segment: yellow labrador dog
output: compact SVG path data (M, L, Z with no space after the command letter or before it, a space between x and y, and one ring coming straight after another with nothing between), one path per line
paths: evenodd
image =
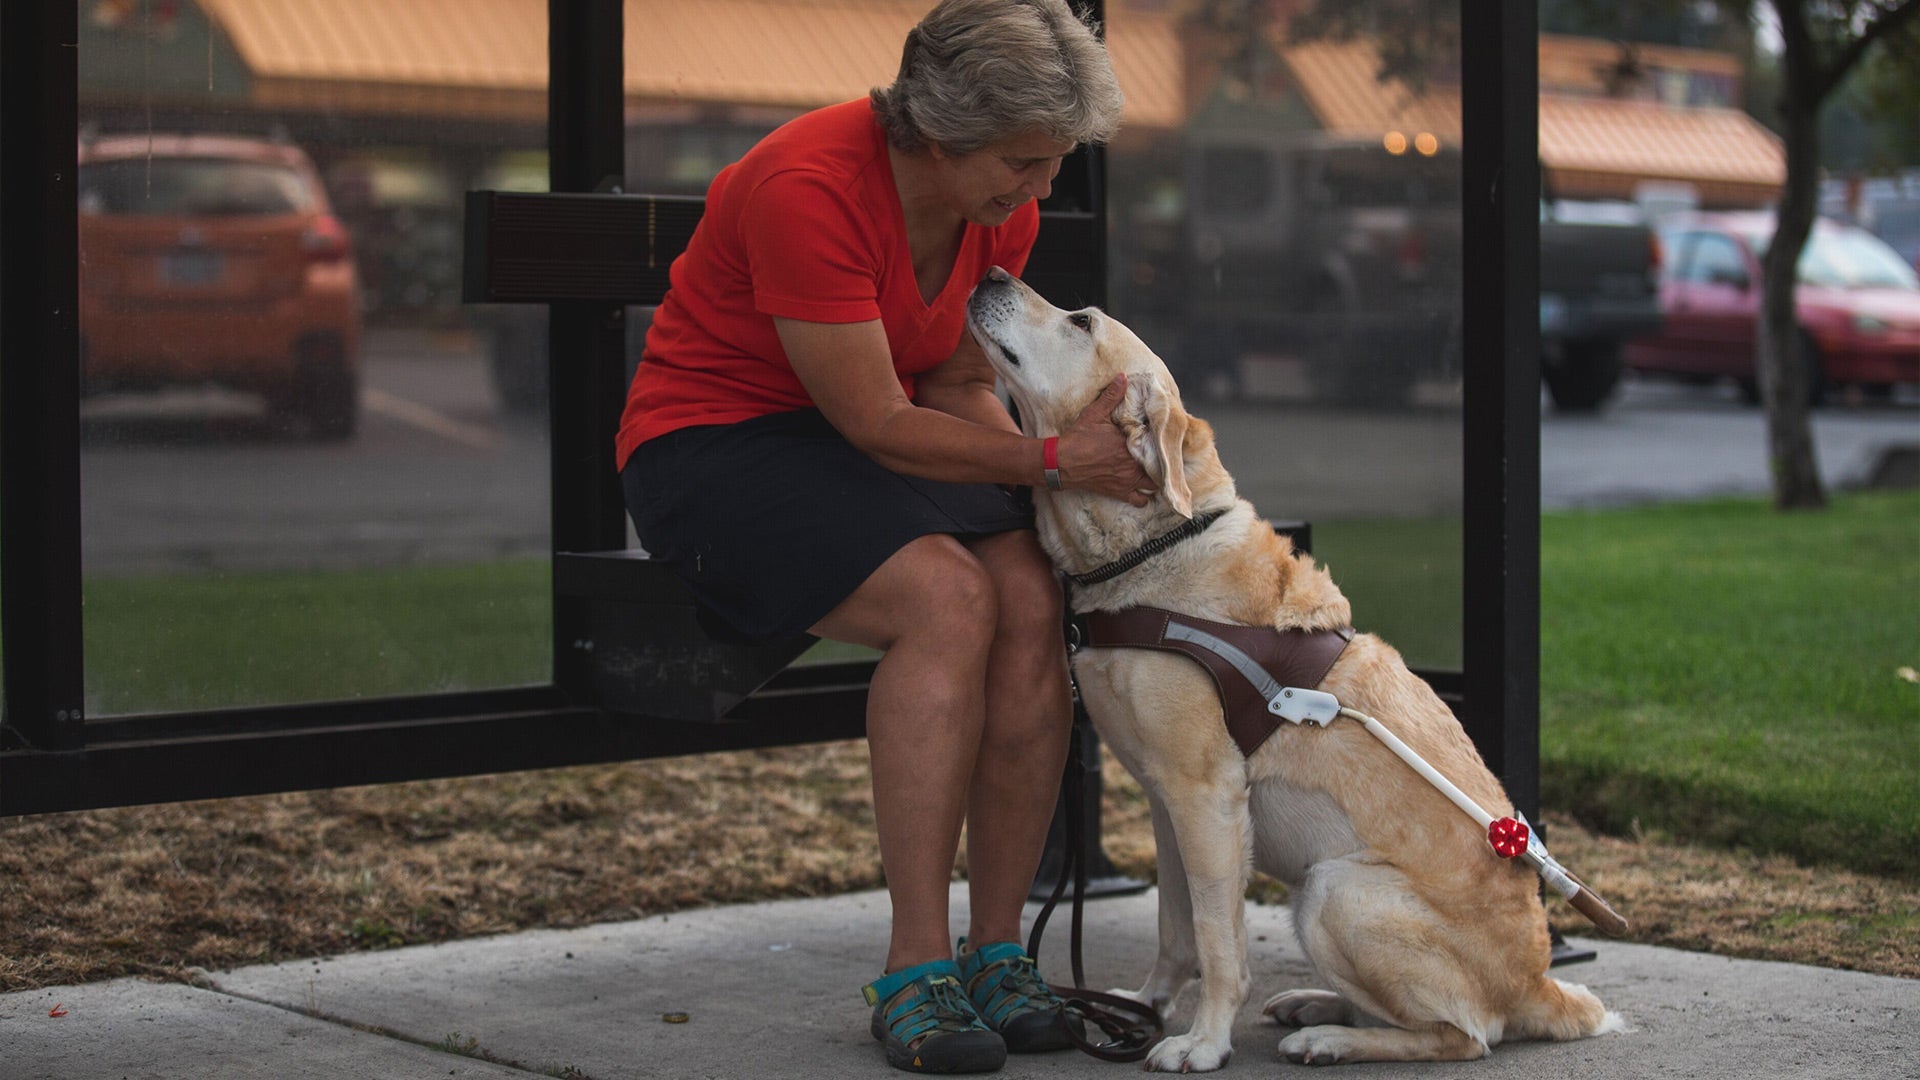
M1299 943L1327 989L1290 989L1268 998L1263 1011L1290 1028L1278 1051L1295 1062L1473 1059L1503 1040L1580 1038L1615 1029L1621 1023L1591 992L1549 977L1549 933L1534 871L1493 855L1486 833L1358 723L1340 718L1325 727L1284 723L1247 759L1228 735L1214 684L1198 663L1151 648L1090 648L1074 656L1077 683L1100 735L1149 794L1159 865L1159 954L1142 989L1127 994L1165 1011L1196 976L1201 983L1191 1029L1156 1046L1147 1067L1164 1071L1212 1071L1229 1060L1232 1019L1250 991L1242 900L1252 866L1288 884ZM1187 414L1164 363L1127 328L1096 309L1066 313L997 268L975 289L968 325L992 361L1030 436L1059 434L1118 373L1129 376L1126 396L1116 413L1137 459L1162 488L1146 509L1073 490L1036 492L1038 536L1058 567L1072 574L1117 561L1194 517L1226 511L1204 529L1105 582L1075 589L1074 608L1085 613L1147 605L1218 623L1331 630L1351 625L1349 604L1325 571L1278 536L1237 490L1217 454L1210 425ZM1335 662L1319 689L1378 719L1496 817L1513 813L1511 804L1446 706L1385 641L1359 633Z

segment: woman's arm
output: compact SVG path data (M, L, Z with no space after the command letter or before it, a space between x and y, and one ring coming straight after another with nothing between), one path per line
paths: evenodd
M919 375L916 380L915 404L980 424L1016 432L1018 427L995 392L996 377L989 360L969 331L963 330L958 347L952 355L938 366Z
M1043 481L1042 443L1019 434L993 394L990 367L982 384L979 372L968 365L970 351L984 367L986 358L968 336L954 357L963 366L934 378L934 399L956 410L917 406L901 389L880 321L830 325L775 317L776 329L794 372L824 415L852 444L892 471L944 481L1035 485ZM1065 483L1142 505L1155 486L1126 451L1125 439L1109 416L1124 392L1124 382L1115 382L1060 439L1059 458Z

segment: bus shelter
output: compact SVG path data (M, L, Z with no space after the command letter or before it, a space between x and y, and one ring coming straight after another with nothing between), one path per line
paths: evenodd
M475 265L466 191L599 194L617 224L611 258L632 263L669 202L640 195L696 196L714 171L783 119L890 79L899 41L927 0L833 0L747 5L679 0L445 0L417 4L53 1L0 7L0 441L0 601L5 711L0 723L0 814L25 814L626 760L859 737L872 657L810 651L669 711L610 695L598 657L638 635L691 638L664 607L605 623L596 579L567 570L569 557L631 547L612 457L613 434L646 311L603 285L549 278L462 305L462 268ZM1094 0L1129 100L1129 125L1113 145L1076 154L1047 204L1031 279L1058 302L1105 304L1159 350L1220 436L1224 459L1263 514L1307 521L1365 629L1381 630L1453 707L1520 807L1538 812L1538 418L1536 32L1533 7L1472 0L1415 5L1213 4L1187 10L1145 0ZM1387 131L1334 131L1282 61L1283 46L1332 10L1367 11L1360 33L1413 35L1421 59ZM331 357L338 377L266 389L195 367L295 308L308 282L346 278L353 302L330 334L294 326L295 366ZM209 178L270 169L275 213L300 217L295 267L275 278L264 224L220 247L249 204L195 205ZM1447 123L1421 116L1425 80L1450 87Z

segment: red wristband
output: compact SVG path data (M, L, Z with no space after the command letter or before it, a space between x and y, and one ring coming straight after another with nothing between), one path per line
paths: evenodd
M1043 466L1045 482L1049 490L1058 491L1064 489L1058 462L1058 443L1060 439L1056 436L1043 439Z

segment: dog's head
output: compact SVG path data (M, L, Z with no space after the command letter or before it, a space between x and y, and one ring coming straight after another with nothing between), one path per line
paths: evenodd
M1176 511L1191 518L1192 497L1183 460L1183 445L1190 421L1166 365L1124 325L1096 308L1067 311L1054 307L1019 280L995 266L975 289L968 303L968 325L1017 406L1024 432L1037 437L1062 433L1080 413L1120 373L1128 376L1128 392L1113 416L1127 434L1129 449Z

